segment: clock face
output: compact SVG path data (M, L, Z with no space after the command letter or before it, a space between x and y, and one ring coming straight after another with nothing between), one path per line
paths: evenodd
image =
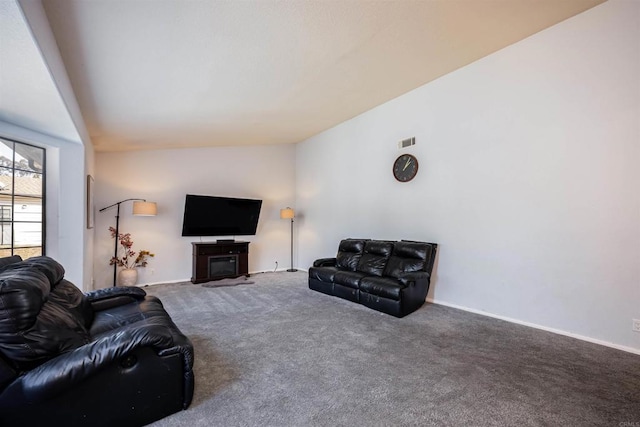
M412 155L408 154L403 154L396 159L393 165L393 174L396 179L401 182L407 182L411 180L416 176L418 169L418 162L416 157Z

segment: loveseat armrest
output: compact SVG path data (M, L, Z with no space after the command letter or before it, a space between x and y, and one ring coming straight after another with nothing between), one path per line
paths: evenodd
M146 293L143 289L136 287L126 287L114 287L101 289L87 292L85 295L94 311L99 311L141 300L145 299Z
M140 325L132 327L90 343L50 360L21 376L3 391L3 397L13 395L20 396L20 400L35 403L51 399L72 389L91 377L99 373L107 366L114 363L123 364L123 369L131 368L126 364L135 363L135 359L128 360L129 355L142 348L150 348L157 354L174 346L173 337L165 322L156 321L152 324ZM8 398L0 403L5 404L10 403L12 399ZM192 347L188 349L181 349L178 351L187 352L192 351ZM189 364L193 359L193 355L189 356ZM1 410L7 409L0 405ZM191 347L188 341L186 346Z
M324 258L318 259L313 262L313 266L316 267L325 267L336 266L336 262L337 262L335 257L331 258Z
M428 272L421 271L417 272L410 272L401 274L398 279L402 285L407 286L413 286L417 284L419 285L423 283L429 284L430 279L430 275Z

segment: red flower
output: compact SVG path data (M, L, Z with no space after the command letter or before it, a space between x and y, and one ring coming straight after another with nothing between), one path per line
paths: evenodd
M154 257L155 255L147 250L141 250L136 257L136 252L132 250L133 242L130 233L122 234L124 233L119 233L117 237L122 248L123 255L119 257L111 257L109 265L115 265L126 268L145 267L148 263L147 257ZM112 227L108 227L111 234L111 238L116 238L116 230Z

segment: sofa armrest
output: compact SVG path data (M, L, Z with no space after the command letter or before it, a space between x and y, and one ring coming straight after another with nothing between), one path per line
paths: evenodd
M135 287L111 287L87 292L85 295L94 311L99 311L141 300L145 298L146 293L143 289Z
M161 350L170 348L174 346L173 338L171 332L162 321L157 321L150 324L127 328L115 334L107 336L50 360L21 376L4 391L5 395L15 393L24 397L28 402L38 402L51 399L77 386L90 377L98 373L107 366L114 363L122 363L124 368L128 368L127 364L136 362L126 357L138 349L146 347L152 348L157 355Z
M334 257L332 258L324 258L318 259L313 262L313 266L316 267L323 267L336 266L336 258Z
M397 279L405 286L413 286L417 284L419 285L425 282L428 284L430 280L430 275L428 272L421 271L417 272L404 273Z

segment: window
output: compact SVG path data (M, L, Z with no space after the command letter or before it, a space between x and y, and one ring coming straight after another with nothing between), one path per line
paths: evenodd
M45 149L3 138L0 139L0 256L20 255L24 259L45 254L45 223L44 219L45 211Z

